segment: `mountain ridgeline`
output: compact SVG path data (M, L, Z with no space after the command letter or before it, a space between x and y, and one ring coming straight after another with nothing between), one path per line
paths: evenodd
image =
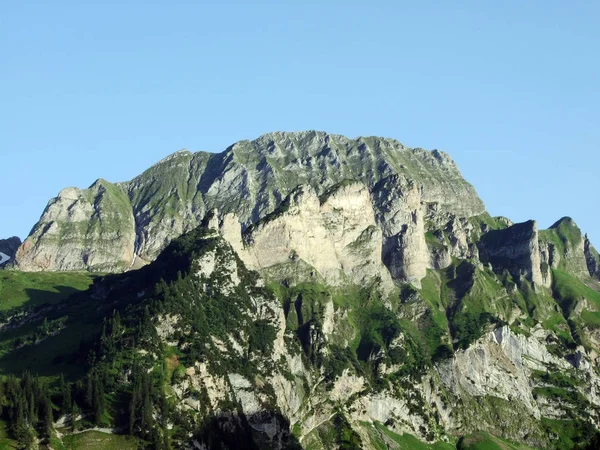
M377 223L383 229L386 248L392 249L405 218L423 205L444 214L468 217L484 212L484 207L472 186L465 181L450 158L441 152L406 148L394 140L375 138L348 139L344 137L316 132L276 133L265 135L254 141L241 141L219 154L178 152L166 158L130 182L113 184L101 179L85 190L67 188L51 201L17 255L18 267L22 270L75 270L114 271L127 269L139 262L151 261L174 238L198 226L208 211L217 207L221 213L234 213L245 227L257 222L275 209L297 186L311 187L317 195L322 195L337 184L356 179L366 186L371 194Z
M219 154L176 152L131 181L113 184L100 179L87 190L68 188L52 199L8 269L0 272L0 299L13 301L0 312L0 372L10 376L2 381L1 414L16 441L62 448L89 428L111 429L123 448L282 449L360 449L597 448L600 442L600 255L571 218L562 218L547 230L539 230L535 221L513 224L509 219L489 216L472 186L464 180L453 161L442 152L407 148L388 138L349 138L317 132L267 134L254 141L241 141ZM78 277L77 287L67 289L70 277ZM44 288L55 278L61 277L54 288Z

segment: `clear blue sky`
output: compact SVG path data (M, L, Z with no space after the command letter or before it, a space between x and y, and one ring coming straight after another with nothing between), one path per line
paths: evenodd
M67 186L87 187L99 176L115 182L129 179L163 157L181 148L218 152L240 139L254 138L268 131L316 129L349 136L374 135L393 137L407 145L447 151L455 160L468 180L474 185L491 213L520 221L534 217L542 228L569 214L600 247L599 179L600 163L600 26L600 2L592 1L335 2L175 2L131 1L61 2L8 0L0 2L0 237L26 236L50 198Z

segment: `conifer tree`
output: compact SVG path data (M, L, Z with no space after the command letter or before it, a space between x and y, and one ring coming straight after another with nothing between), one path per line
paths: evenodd
M93 407L93 399L94 391L93 380L93 376L90 372L86 378L85 399L84 397L85 405L86 407L91 408Z
M71 410L70 422L71 432L75 431L76 427L76 422L78 415L79 417L80 412L79 408L75 402L72 403Z
M59 387L61 398L61 414L70 414L72 406L71 385L65 382L64 376L61 372Z
M103 384L101 376L95 375L93 379L92 411L93 411L94 422L97 424L101 424L102 420L105 410L105 402Z
M45 390L41 397L39 402L40 432L41 436L46 438L50 438L53 428L53 418L51 402L49 396L48 392L49 391Z

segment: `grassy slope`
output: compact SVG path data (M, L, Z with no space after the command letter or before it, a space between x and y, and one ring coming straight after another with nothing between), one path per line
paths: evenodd
M78 450L82 449L99 450L135 450L138 448L137 441L128 436L108 434L96 431L88 431L77 434L65 436L63 439L63 448L66 450Z
M426 443L409 434L404 434L400 435L392 431L380 423L375 423L375 429L384 435L389 440L390 440L396 444L398 450L452 450L456 448L453 444L442 442L431 443ZM381 442L381 437L374 435L371 436L375 438L373 443L379 448L387 449L385 443Z
M582 254L580 254L583 242L583 236L581 231L572 219L565 217L558 221L546 230L540 230L538 239L542 242L546 242L549 246L554 248L558 261L557 269L580 276L584 274L587 275L587 266ZM543 265L542 270L547 270Z
M106 311L98 311L98 301L90 301L84 293L81 298L76 295L88 289L93 282L94 276L86 272L70 272L54 273L50 272L28 273L13 271L0 271L0 309L7 317L25 308L42 309L46 312L37 319L17 327L0 332L0 374L12 374L19 375L26 370L40 375L50 381L56 380L62 371L68 378L74 379L84 375L83 368L75 361L69 360L68 355L77 350L81 340L90 338L97 334L101 325L101 317ZM65 436L62 442L55 437L51 446L57 450L95 449L102 450L118 449L123 450L138 448L136 441L127 436L112 435L95 431L89 431L70 436ZM66 326L57 335L46 337L38 343L16 348L15 342L30 336L39 328L43 315L50 321L58 317L67 317ZM17 443L10 438L10 433L5 422L0 421L0 450L17 448ZM46 310L46 307L61 304L58 308Z
M429 313L432 319L429 327L434 333L427 333L426 338L431 341L430 345L442 345L449 342L448 335L448 330L452 331L452 338L457 339L457 345L464 348L480 336L491 317L506 316L511 305L511 301L503 287L495 278L493 274L475 267L465 262L460 263L456 261L448 269L435 271L429 270L427 276L422 281L421 296L429 308Z
M588 301L592 307L596 307L600 309L600 292L597 291L588 286L575 277L561 270L553 270L553 288L558 297L566 302L565 307L572 307L579 300L584 299Z
M36 272L30 273L14 271L0 271L0 312L21 306L33 307L43 304L54 304L62 301L75 292L86 290L93 281L93 276L86 272Z
M464 437L459 440L457 444L445 442L426 443L409 434L398 434L378 422L373 425L364 422L360 423L368 430L372 445L379 450L395 449L396 450L502 450L534 450L533 448L522 444L518 444L492 435L484 432L475 433Z
M462 450L529 450L533 448L522 444L516 444L506 440L494 436L484 432L480 432L463 437L457 445L457 449Z
M91 336L98 331L100 325L94 319L97 305L74 302L68 303L63 307L45 312L39 318L15 328L8 328L0 332L0 374L12 374L19 375L26 370L45 376L57 377L59 372L64 371L66 375L78 375L81 369L65 360L60 355L68 355L77 349L81 339ZM0 309L7 318L25 308L43 308L65 302L71 295L87 290L93 281L93 275L83 272L73 272L53 273L49 272L29 273L10 271L0 271ZM21 347L21 343L32 339L41 324L43 315L49 321L61 318L66 321L66 327L54 336L47 337L36 344L30 343Z
M551 226L548 230L540 230L540 238L549 242L556 246L562 255L568 247L573 247L581 243L582 239L583 239L581 231L577 226L573 220L567 217L564 217Z
M591 328L600 328L600 292L587 285L576 277L569 274L561 270L556 269L552 271L553 277L553 291L555 295L559 300L560 305L564 313L574 324L581 325ZM576 315L576 310L579 305L582 313Z

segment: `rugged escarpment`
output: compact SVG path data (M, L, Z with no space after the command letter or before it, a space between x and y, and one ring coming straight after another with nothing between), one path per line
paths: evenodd
M332 187L347 180L361 181L370 192L376 223L382 230L384 256L395 278L417 280L423 276L428 257L425 252L422 216L426 210L467 218L482 213L485 208L471 185L464 180L453 161L441 152L406 148L395 140L373 137L352 139L320 132L268 133L253 141L241 141L219 154L178 152L163 160L130 182L113 185L103 182L104 190L95 185L86 190L68 189L51 201L17 256L18 267L22 270L63 270L86 269L100 271L125 269L136 257L141 262L152 260L172 239L199 225L208 211L217 207L222 214L234 213L245 228L273 211L298 185L310 186L319 197ZM405 266L396 262L393 249L400 249ZM418 222L408 227L404 219L411 216ZM105 242L115 239L117 244L108 249Z
M311 275L298 273L304 267L313 272L312 278L334 286L346 284L367 285L375 279L380 279L384 290L388 292L393 289L393 282L387 269L381 260L382 248L382 233L375 221L375 216L367 188L361 182L348 182L333 187L320 198L311 187L301 186L290 194L275 211L247 229L242 236L240 223L235 215L227 215L217 227L223 229L223 235L231 243L247 266L251 269L261 271L270 278L281 279L294 272L297 281L301 278L310 280ZM219 212L215 211L215 220Z
M544 249L547 256L542 259L551 267L567 271L580 276L589 274L590 272L586 261L585 238L573 219L567 217L563 217L555 223L547 230L542 231L540 238L540 242Z
M134 260L134 247L136 239L134 218L126 191L121 187L100 179L88 189L67 188L61 191L57 197L51 200L44 211L41 219L34 227L30 235L21 246L16 255L16 261L19 269L27 271L52 270L79 270L91 268L97 271L118 271L130 268Z
M584 243L584 252L589 273L598 280L600 281L600 256L586 235Z
M483 236L479 243L479 255L482 263L490 263L495 270L501 272L505 270L509 271L514 278L519 279L523 277L536 284L541 285L546 281L542 279L540 253L539 249L537 224L532 220L524 223L516 224L501 230L491 230Z

